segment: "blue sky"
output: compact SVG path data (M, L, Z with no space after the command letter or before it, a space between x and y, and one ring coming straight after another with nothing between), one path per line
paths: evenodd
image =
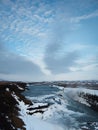
M98 20L98 0L0 0L0 79L17 80L33 81L56 80L79 80L98 79Z

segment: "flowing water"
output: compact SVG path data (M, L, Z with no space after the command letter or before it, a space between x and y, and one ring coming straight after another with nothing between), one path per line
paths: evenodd
M32 102L37 103L49 103L50 105L48 109L43 113L43 117L42 119L53 123L58 124L67 130L98 130L98 112L97 112L93 110L87 105L84 104L80 102L75 100L74 98L77 93L77 90L74 95L73 97L73 90L75 91L76 88L64 88L64 89L60 87L55 87L47 85L31 85L27 87L29 87L29 90L26 90L24 93L25 96L32 100ZM98 91L97 89L96 91ZM36 114L35 116L37 116Z

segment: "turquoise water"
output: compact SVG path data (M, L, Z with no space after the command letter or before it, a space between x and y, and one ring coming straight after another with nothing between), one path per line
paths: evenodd
M47 95L54 94L54 93L59 91L59 88L54 87L45 85L33 85L35 86L31 85L33 86L28 86L29 90L26 90L24 93L25 96L33 97L31 96L35 97L34 96L36 97L37 96L41 96L44 95L42 96Z
M98 130L96 126L95 128L95 122L98 122L98 112L97 112L93 110L87 106L80 103L76 101L72 98L70 98L71 93L64 93L64 91L60 89L58 88L60 87L54 87L47 85L33 85L28 87L29 89L30 90L26 90L23 94L27 97L30 97L30 100L32 97L33 102L35 97L39 97L36 101L37 102L48 103L52 105L59 104L57 105L63 106L66 111L56 110L54 115L55 115L52 120L52 121L55 120L54 122L58 123L67 129L64 130L84 130L82 127L88 127L85 130ZM70 110L70 111L74 113L68 113L66 112ZM41 101L40 98L40 97L44 97L43 98ZM64 103L65 102L66 103L62 104L62 99ZM57 93L61 92L60 93L60 94ZM57 100L58 99L60 100Z

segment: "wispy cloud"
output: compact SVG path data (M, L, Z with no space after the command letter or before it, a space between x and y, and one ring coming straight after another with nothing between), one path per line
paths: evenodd
M7 4L4 0L2 5L1 3L0 16L2 20L1 22L0 20L0 25L1 31L0 33L2 34L1 36L3 40L10 41L12 39L14 43L14 37L16 37L18 42L25 42L25 45L27 42L32 44L33 43L33 39L39 39L45 36L47 32L48 23L51 22L52 22L52 10L48 5L41 1L40 2L36 1L29 3L29 2L31 2L26 0L22 2L20 1L16 1L12 2L11 0L8 0ZM23 40L25 39L26 36L27 41Z
M95 11L89 14L86 14L84 15L71 18L70 21L74 23L77 23L83 20L86 20L91 18L98 17L98 10Z

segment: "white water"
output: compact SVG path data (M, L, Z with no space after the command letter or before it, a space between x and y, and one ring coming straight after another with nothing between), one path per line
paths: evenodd
M98 95L98 90L92 90L80 88L67 88L63 89L60 87L55 87L45 86L39 85L41 86L29 86L30 90L24 93L29 99L31 99L34 104L34 105L39 106L37 105L49 103L50 105L47 109L43 110L45 111L43 114L39 113L34 114L35 117L40 118L40 119L56 125L58 125L65 130L82 130L85 126L86 128L90 128L93 130L97 130L97 127L95 127L95 122L98 122L98 113L94 111L90 108L89 107L88 103L82 98L81 98L77 95L81 92L87 93L94 94ZM88 122L94 122L92 126L89 124L88 126Z

